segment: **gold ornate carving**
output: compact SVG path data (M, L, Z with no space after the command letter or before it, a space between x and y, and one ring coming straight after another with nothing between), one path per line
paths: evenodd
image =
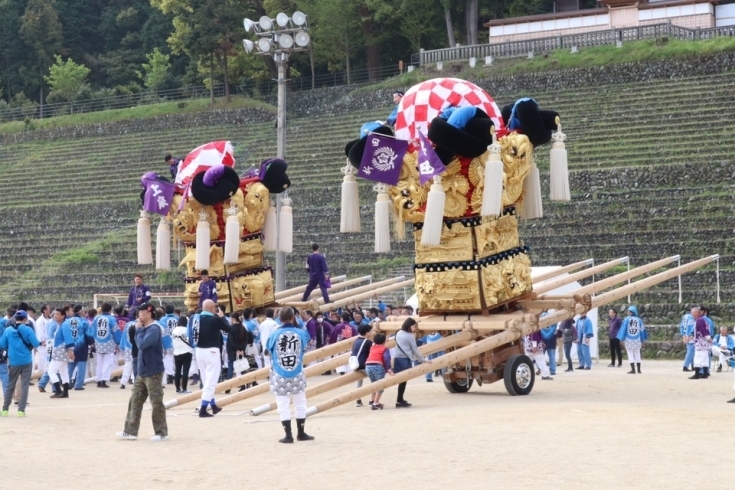
M530 260L526 254L519 254L496 264L483 266L481 270L481 277L482 285L486 306L491 307L528 293L532 290L531 271L531 265Z
M205 206L196 201L193 197L189 198L185 203L182 211L177 211L183 197L176 195L173 200L169 215L173 225L174 236L183 241L194 241L196 238L196 229L199 218L199 214L202 210L206 213L208 221L210 225L210 236L212 240L217 239L220 235L221 231L217 219L217 214L212 206Z
M472 228L463 226L461 223L454 223L450 229L446 224L443 227L439 246L425 246L421 244L421 238L422 230L418 230L414 232L416 264L450 262L465 261L469 261L473 259Z
M225 275L223 262L224 258L223 248L213 244L210 248L210 264L208 271L210 276L216 277ZM198 277L195 267L196 261L196 250L194 246L185 246L186 254L183 260L179 263L179 267L185 266L187 270L187 277L192 278Z
M477 258L483 258L520 246L517 219L515 215L505 215L499 218L488 219L474 228L476 242Z
M228 274L231 274L261 267L263 263L263 248L262 241L257 239L240 242L238 260L237 264L233 264L227 265L227 270Z
M442 183L446 197L444 211L444 216L448 218L455 218L463 216L467 210L468 204L467 195L469 191L469 183L466 177L458 172L453 174L442 177Z
M253 233L260 231L263 227L269 203L269 192L261 182L253 182L245 187L244 205L245 213L245 218L244 225L248 232Z
M424 212L419 210L426 201L430 186L430 181L424 185L420 185L420 180L417 167L417 155L414 153L407 153L404 159L401 169L400 179L396 186L389 187L388 191L394 207L394 217L396 223L411 222L422 222L424 218Z
M420 310L431 311L476 311L481 309L479 289L479 276L477 270L464 271L459 269L454 269L438 272L429 272L424 269L416 269L416 288Z
M258 307L275 302L272 276L271 271L267 270L253 275L236 277L231 280L232 292L233 301L236 309L241 309L249 307Z

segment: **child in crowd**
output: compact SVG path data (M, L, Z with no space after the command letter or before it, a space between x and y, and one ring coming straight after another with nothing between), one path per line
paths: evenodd
M386 335L382 333L375 335L365 366L366 371L371 382L376 382L384 378L386 374L394 375L391 366L389 350L385 347ZM384 409L384 405L379 402L383 391L381 390L371 396L371 400L372 410Z

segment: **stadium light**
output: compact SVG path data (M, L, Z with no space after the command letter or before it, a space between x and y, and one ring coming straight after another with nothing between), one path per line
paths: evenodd
M246 32L254 31L257 41L243 40L243 46L246 52L266 56L272 56L278 68L278 98L277 121L277 157L285 160L286 92L286 68L290 54L307 50L311 43L307 17L302 11L295 11L291 17L282 12L277 14L274 20L267 16L261 16L257 23L249 19L243 19L243 26ZM276 252L275 279L275 288L277 292L285 290L285 266L286 258L284 252ZM283 204L282 198L277 198L277 216L280 216L280 211Z

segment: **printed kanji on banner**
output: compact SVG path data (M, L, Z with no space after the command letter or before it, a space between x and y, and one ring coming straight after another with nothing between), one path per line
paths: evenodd
M396 139L375 133L372 133L367 136L366 144L358 174L362 178L394 186L398 183L399 178L404 156L408 148L408 142Z
M175 184L158 180L146 179L144 181L145 188L144 203L144 211L159 214L164 216L168 214L174 193L175 188Z
M442 174L446 169L446 168L434 150L429 140L421 133L419 135L418 167L420 178L420 184L423 185L430 180L436 175Z

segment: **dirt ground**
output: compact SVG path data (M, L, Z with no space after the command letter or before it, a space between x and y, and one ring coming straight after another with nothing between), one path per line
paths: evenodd
M729 487L727 472L735 466L731 426L735 405L724 402L733 397L733 372L716 373L707 380L690 381L677 361L644 362L642 375L628 375L625 368L609 368L600 360L591 371L558 372L554 381L538 381L529 397L509 397L501 383L472 388L468 394L449 394L441 382L428 383L421 379L410 381L405 398L414 404L411 409L394 409L395 387L386 392L383 412L347 405L308 418L307 429L317 440L285 445L276 442L283 435L275 411L253 418L247 410L271 401L269 394L231 405L215 418L200 419L193 414L195 403L169 410L168 422L171 440L163 443L151 443L150 411L144 413L139 441L117 441L112 434L122 429L130 390L102 390L90 385L84 392L74 391L69 400L52 400L33 387L26 419L17 418L13 407L8 418L0 419L0 489L81 488L129 489L245 487L269 489L421 488L438 489L467 488L685 488L697 489L713 486L718 468L726 469L720 487ZM314 385L330 378L321 376L308 379ZM330 398L325 394L309 402L320 401Z

